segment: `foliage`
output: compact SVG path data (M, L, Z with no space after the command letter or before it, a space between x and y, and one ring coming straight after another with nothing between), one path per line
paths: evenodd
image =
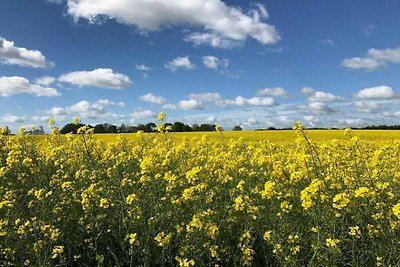
M80 127L77 135L60 135L55 127L52 134L40 142L32 136L22 134L16 137L0 136L0 265L5 266L196 266L346 266L397 266L400 262L400 181L400 167L398 160L400 153L400 142L360 141L346 129L346 140L337 140L315 143L308 138L301 124L294 124L299 139L276 143L267 141L247 142L242 139L228 140L219 132L220 142L209 142L205 136L199 139L174 143L170 137L171 126L164 123L165 113L157 124L158 135L135 134L137 139L130 141L120 135L115 142L105 143L93 136L94 130L87 126Z
M243 130L241 126L237 125L233 127L232 131L242 131Z

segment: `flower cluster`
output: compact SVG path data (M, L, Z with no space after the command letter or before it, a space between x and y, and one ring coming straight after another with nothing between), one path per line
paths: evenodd
M307 132L299 122L292 128L300 134L298 140L289 139L285 142L230 140L224 137L212 142L205 136L198 139L190 138L177 142L164 124L165 112L159 115L159 134L139 133L130 139L113 134L114 142L103 142L88 128L79 129L79 135L60 135L57 130L45 138L23 135L7 136L0 130L0 266L101 266L336 266L355 265L362 266L394 266L400 262L399 245L400 237L400 166L398 162L400 151L400 142L375 141L371 142L354 139L314 142L307 137ZM219 135L229 134L218 127Z

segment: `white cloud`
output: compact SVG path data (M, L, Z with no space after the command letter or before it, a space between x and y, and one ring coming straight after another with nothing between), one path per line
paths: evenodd
M315 92L315 90L313 88L309 87L303 87L301 91L303 94L309 95Z
M175 104L164 104L162 107L162 109L171 110L173 110L177 108Z
M191 94L190 96L190 99L192 99L200 101L209 102L213 102L215 103L223 99L221 95L219 93L213 92L206 92L204 93Z
M363 69L371 71L376 70L386 65L386 63L400 63L400 46L399 48L389 49L369 49L366 57L357 57L346 59L342 62L343 66L354 69Z
M135 65L136 69L142 71L149 71L154 69L143 64L139 64L141 65Z
M25 48L16 47L13 42L0 37L0 61L5 64L20 65L18 66L26 67L41 68L51 67L55 64L47 61L45 57L40 51L36 50L29 50Z
M227 104L230 105L245 106L243 105L256 106L272 106L276 105L276 103L273 98L267 97L259 97L245 98L241 96L237 96L234 100L227 100Z
M149 31L155 31L173 25L187 25L204 28L204 32L189 33L185 39L198 45L205 44L217 47L230 47L234 44L243 42L248 38L253 38L263 44L272 44L279 41L280 37L274 26L268 24L262 21L268 17L267 9L261 4L254 5L246 14L239 8L226 5L222 0L177 0L173 1L165 0L141 1L119 1L97 0L68 0L68 13L76 19L83 18L95 23L106 18L115 20L120 23L137 26L140 30Z
M380 60L386 62L396 63L400 63L400 46L399 48L391 49L381 49L383 50L375 49L369 49L368 52L368 56L377 60Z
M179 69L185 69L190 70L195 68L195 65L191 63L189 57L187 56L183 57L178 57L169 62L164 65L165 67L166 68L171 70L172 71L176 71Z
M307 98L311 101L316 102L324 102L337 101L341 99L341 97L340 97L328 92L319 91L315 91Z
M48 76L44 76L40 78L34 80L35 83L43 86L48 86L55 82L56 80L56 78L54 77Z
M310 102L308 106L311 110L312 111L317 114L330 114L338 112L332 108L324 103L322 102Z
M51 108L51 109L47 111L47 115L48 114L54 117L63 117L67 115L68 115L68 111L65 109L61 107L55 107Z
M355 108L356 107L358 111L365 112L374 112L380 109L380 106L374 101L358 101L354 103Z
M395 93L391 87L381 85L383 86L380 86L368 88L363 89L357 92L355 95L356 98L367 99L389 99L395 97Z
M148 94L140 96L139 98L140 100L154 104L161 105L165 103L166 101L166 99L160 96L156 96L151 93L148 93Z
M83 100L79 102L74 104L69 108L72 112L81 113L89 113L87 112L91 111L91 104L87 101L85 100Z
M285 91L282 87L277 87L273 88L266 88L258 90L257 89L257 94L260 95L267 95L283 97L289 97L289 93Z
M190 99L188 100L181 100L178 104L177 106L181 109L188 110L199 110L204 109L203 105L202 105L201 101L199 101L194 99Z
M238 106L273 106L277 105L274 99L269 97L257 97L245 98L241 96L238 96L234 99L227 99L222 97L219 93L213 92L207 92L205 93L191 94L190 97L191 104L199 108L202 107L202 102L210 102L216 105L221 107Z
M217 70L218 69L222 67L223 68L227 68L229 65L229 61L226 59L219 59L218 57L212 56L205 56L201 59L203 60L203 64L208 68Z
M217 34L213 33L191 33L184 38L185 41L190 42L191 42L196 46L208 45L213 47L226 49L227 48L232 48L240 45L242 43L241 42L226 38L224 38Z
M153 111L149 110L139 110L134 112L130 115L131 121L132 123L137 121L138 120L145 119L150 117L154 117L155 115L155 113Z
M8 114L6 114L0 118L0 120L4 123L21 123L26 121L27 119L27 117L25 116L17 116L13 115L6 113Z
M33 84L27 79L23 77L15 76L10 77L6 76L0 76L0 96L6 97L8 96L25 93L30 94L36 96L43 96L52 97L62 95L56 89L49 87L45 87L37 84Z
M307 125L309 125L311 127L317 127L321 124L321 120L312 115L305 115L303 118Z
M385 64L373 58L365 58L355 57L353 58L345 59L342 63L342 65L348 68L355 69L361 69L370 70L368 71L376 70L383 66Z
M331 46L334 46L335 44L335 42L331 39L327 38L323 40L323 44Z
M121 108L125 106L125 102L117 102L111 101L107 99L102 99L92 102L83 100L66 107L62 107L56 106L44 112L48 115L39 118L47 118L45 121L50 117L54 118L57 121L62 121L69 117L78 116L82 118L95 120L99 119L103 119L109 122L121 119L126 117L126 115L120 114L111 113L107 111L107 107L119 107Z
M76 71L61 75L58 80L62 82L66 82L80 87L87 86L91 86L100 88L111 89L120 89L128 87L132 85L132 81L130 80L128 76L119 73L115 73L112 69L106 68L99 68L91 71Z

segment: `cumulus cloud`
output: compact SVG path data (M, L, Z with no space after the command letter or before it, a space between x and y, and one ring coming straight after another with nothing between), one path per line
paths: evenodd
M312 92L308 98L310 101L319 102L326 102L337 101L341 99L341 97L340 97L328 92L318 91L314 91L313 94Z
M140 110L136 111L131 114L130 113L131 122L133 123L139 120L144 119L155 116L155 113L153 111L149 110Z
M41 96L52 97L62 95L55 89L50 87L46 87L38 84L33 84L27 79L23 77L15 76L0 76L0 96L6 97L8 96L25 93L30 94L36 96Z
M48 86L52 84L56 81L56 78L54 77L48 76L44 76L40 78L34 80L35 83L43 86Z
M317 114L329 114L336 113L337 111L331 107L322 102L311 102L310 104L309 102L308 108L313 112Z
M71 117L77 115L84 118L95 119L101 118L114 119L119 119L125 115L122 115L111 113L107 111L107 107L113 107L111 106L120 107L124 107L126 102L116 102L106 99L101 99L93 102L85 101L87 100L82 100L69 106L65 107L60 107L56 106L46 111L46 114L52 117L57 120L63 120L68 117Z
M352 57L354 58L345 59L342 63L343 66L348 68L355 69L361 69L370 70L368 71L376 70L383 66L385 64L384 63L373 58L368 58Z
M357 69L364 69L370 71L376 70L386 65L386 63L400 63L400 46L399 48L389 49L375 49L373 48L368 50L366 57L357 57L346 59L342 62L342 65L348 68Z
M184 39L198 45L208 45L225 48L233 46L245 41L248 38L252 38L263 44L273 44L279 41L280 37L275 28L275 27L264 22L268 17L268 13L264 5L260 4L254 5L247 13L243 12L240 8L229 6L220 0L191 0L189 4L187 0L177 0L173 1L165 0L143 1L131 1L85 0L68 0L68 13L76 19L82 18L87 19L90 23L95 23L105 19L115 19L117 22L129 25L133 25L144 31L155 31L160 30L164 27L176 25L186 25L198 28L203 28L203 32L190 32Z
M368 56L377 60L384 61L382 62L400 63L400 46L399 48L391 49L381 49L383 50L375 49L369 49L368 52Z
M309 95L315 92L315 90L313 88L309 87L303 87L301 90L302 93L308 95Z
M203 60L203 64L208 68L217 70L218 69L222 67L223 68L227 68L229 65L229 61L226 59L219 59L218 57L212 56L205 56L201 59Z
M363 89L357 92L355 95L356 98L367 99L389 99L394 98L396 94L395 93L391 87L382 85L383 86L380 86L368 88Z
M190 99L188 100L182 100L177 104L178 108L186 110L199 110L204 109L204 105L203 107L202 102L194 99Z
M5 39L0 36L0 62L4 64L8 64L17 65L24 67L41 68L51 67L55 64L47 61L45 57L40 51L36 50L28 50L28 49L15 46L14 42Z
M126 104L123 102L114 102L107 99L102 99L95 102L91 103L85 100L80 101L74 104L67 108L67 110L73 112L81 114L88 117L97 118L98 116L99 115L106 114L106 107L111 106L117 106L122 107Z
M63 119L68 115L68 111L64 108L60 107L53 107L49 110L45 112L55 119Z
M287 92L281 87L276 87L274 88L266 88L258 90L257 89L257 94L260 95L268 95L282 97L288 97L290 96L288 92Z
M4 123L22 123L26 121L27 119L27 117L25 116L18 116L12 115L8 113L6 114L0 118L0 120Z
M380 106L374 101L358 101L354 103L354 105L358 111L365 112L374 112L380 109Z
M195 65L191 63L189 57L187 56L183 57L178 57L167 63L163 66L168 69L175 72L176 71L179 69L185 69L190 70L195 68Z
M245 98L241 96L237 96L234 100L225 100L225 104L229 106L229 105L246 106L244 105L255 106L273 106L277 105L277 104L273 98L267 97L257 97Z
M79 86L80 87L87 86L91 86L100 88L111 89L120 89L128 87L132 85L132 81L130 80L128 76L115 72L111 69L107 68L98 68L91 71L76 71L61 75L58 80L64 82Z
M166 99L160 96L153 95L152 93L148 93L148 94L143 95L139 97L140 100L154 104L161 105L165 103L166 101Z
M143 64L139 64L141 65L135 65L136 69L142 71L149 71L154 69Z
M196 93L190 94L190 99L192 99L200 101L209 102L213 102L215 103L219 101L223 100L223 98L219 93L215 92L207 92L203 93Z

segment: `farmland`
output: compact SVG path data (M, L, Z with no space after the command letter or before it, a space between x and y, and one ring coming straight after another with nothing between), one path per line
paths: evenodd
M305 131L300 124L295 124L292 131L195 133L183 134L165 132L161 118L158 134L93 135L90 129L82 128L79 135L59 135L56 130L50 135L39 139L33 136L0 136L0 259L1 265L56 266L262 266L344 266L394 266L400 264L400 166L398 162L400 154L400 143L395 132L355 131Z

